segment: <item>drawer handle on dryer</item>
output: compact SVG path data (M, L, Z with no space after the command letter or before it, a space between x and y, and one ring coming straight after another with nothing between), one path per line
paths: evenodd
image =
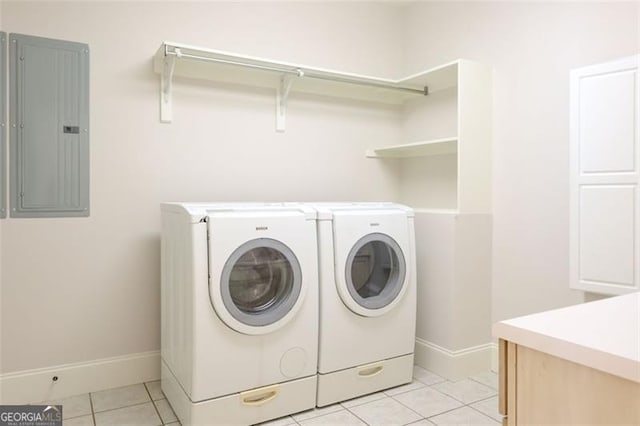
M260 406L272 400L278 396L280 390L278 385L274 385L276 386L271 386L252 390L240 393L241 401L243 405L254 406Z
M358 376L363 378L367 378L375 376L379 374L383 371L384 367L383 365L379 364L375 365L368 365L361 367L358 371Z

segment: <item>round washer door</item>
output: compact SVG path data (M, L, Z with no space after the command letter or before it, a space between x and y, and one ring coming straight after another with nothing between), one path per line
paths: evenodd
M211 281L209 294L212 304L218 315L228 326L241 333L254 335L270 333L285 325L301 306L303 298L302 276L300 264L292 250L280 241L268 238L260 238L246 242L232 252L224 265L219 282Z
M406 278L406 264L405 257L399 244L388 235L380 233L371 233L359 239L352 247L347 257L345 267L345 279L346 289L338 287L341 297L346 306L357 314L365 316L380 316L391 310L401 299L407 287Z

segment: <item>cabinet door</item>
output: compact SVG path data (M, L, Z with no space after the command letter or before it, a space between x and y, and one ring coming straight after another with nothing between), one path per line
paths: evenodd
M15 34L11 34L11 84L11 217L26 217L89 216L89 50L86 44Z
M640 289L639 281L640 255L640 208L639 177L640 149L638 129L640 88L638 76L639 55L620 60L573 70L571 76L571 228L570 234L571 264L571 287L604 294L623 294Z

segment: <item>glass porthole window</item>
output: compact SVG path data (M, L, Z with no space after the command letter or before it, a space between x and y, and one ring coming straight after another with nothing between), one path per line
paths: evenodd
M374 233L365 236L356 242L349 253L346 264L346 278L347 288L351 297L361 306L368 309L379 309L388 305L396 299L400 292L404 283L406 272L406 262L400 246L388 234Z
M300 295L302 280L300 264L292 251L283 243L274 239L262 238L249 241L243 244L234 251L224 265L220 282L222 299L225 308L234 318L244 324L252 326L265 326L274 323L282 318L292 309Z

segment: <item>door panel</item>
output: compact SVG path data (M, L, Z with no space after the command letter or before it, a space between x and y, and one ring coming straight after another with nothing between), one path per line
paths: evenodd
M579 252L581 281L612 283L629 286L633 286L636 266L634 261L635 257L634 237L635 198L635 187L631 185L627 186L617 185L586 185L581 187L580 202L580 243Z
M635 170L635 123L634 116L636 112L635 94L636 74L635 70L616 73L597 75L583 78L580 82L580 116L579 133L580 169L582 173L604 172L608 173L617 172L631 172Z
M640 186L640 175L637 168L640 163L640 147L638 127L639 118L640 86L638 80L638 55L619 60L578 69L571 72L570 173L570 218L570 284L572 288L607 294L623 294L640 289L640 227L640 198L638 190Z

